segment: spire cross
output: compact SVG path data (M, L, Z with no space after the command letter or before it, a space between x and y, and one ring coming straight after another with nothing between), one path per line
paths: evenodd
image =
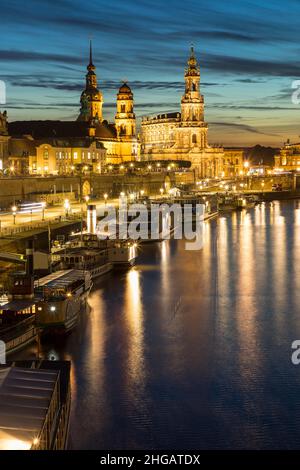
M90 36L90 64L92 65L93 64L92 55L92 39Z

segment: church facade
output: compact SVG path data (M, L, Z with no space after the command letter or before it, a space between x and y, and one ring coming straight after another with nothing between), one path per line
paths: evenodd
M110 124L103 118L103 103L104 101L102 92L99 90L96 72L96 68L93 63L92 50L92 45L90 42L90 59L87 67L86 82L86 86L81 95L80 101L81 105L80 112L77 121L90 123L90 136L102 142L106 150L106 162L109 164L117 164L137 159L139 152L139 145L136 132L136 120L134 112L134 99L132 91L127 83L122 84L117 94L117 110L114 124Z
M217 177L224 177L228 173L227 169L228 155L225 154L228 152L221 147L211 146L208 143L208 126L204 119L204 98L200 91L200 71L194 51L192 46L184 76L185 82L185 90L181 100L181 112L161 114L154 117L143 117L141 125L141 158L145 160L187 160L191 162L193 170L198 178ZM235 153L235 164L232 176L236 176L243 170L243 152Z

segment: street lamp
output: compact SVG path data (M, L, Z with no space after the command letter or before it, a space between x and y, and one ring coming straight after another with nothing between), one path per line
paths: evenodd
M141 196L145 195L144 194L144 190L141 190L140 193Z
M164 191L164 189L162 188L160 188L160 194L162 195Z
M88 204L89 200L90 200L90 196L88 195L87 194L84 198L87 204Z
M106 193L104 193L103 198L104 196L105 204L106 206L107 197L108 199L108 194Z
M11 211L12 209L13 219L13 223L15 226L16 222L16 218L17 208L14 204L14 206L12 206Z
M64 202L65 214L67 218L69 213L70 207L70 203L68 199L67 198Z
M46 202L44 201L42 201L42 221L46 220L45 219L45 214Z

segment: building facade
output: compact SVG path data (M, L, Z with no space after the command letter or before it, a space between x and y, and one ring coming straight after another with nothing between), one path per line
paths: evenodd
M61 141L54 139L46 143L42 143L36 147L36 155L30 159L30 173L35 174L55 174L60 175L82 173L102 173L103 167L105 163L106 151L101 142L95 141L91 142L85 139L74 141L68 140Z
M226 156L223 147L209 146L208 141L208 126L204 119L204 98L200 91L200 70L192 46L184 76L185 84L185 89L181 101L181 112L163 114L153 117L146 117L142 119L141 130L141 158L145 160L189 160L197 177L201 178L214 177L221 177L232 173L239 174L243 167L243 161L242 156L239 156L239 161L232 171L227 168L227 160L232 157Z
M2 171L8 164L8 144L9 138L7 124L7 114L5 110L2 114L0 111L0 171Z
M280 151L280 153L274 156L274 164L275 162L274 168L275 170L284 171L290 171L294 170L296 171L300 171L300 143L291 144L287 142Z

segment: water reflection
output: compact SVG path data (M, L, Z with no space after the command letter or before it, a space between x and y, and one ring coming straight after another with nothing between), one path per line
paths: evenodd
M127 331L129 335L126 370L127 372L127 382L131 392L134 395L129 398L133 399L138 387L144 384L144 376L145 372L144 361L144 352L143 309L141 297L142 297L140 282L141 273L135 268L127 273L125 290L124 313Z

